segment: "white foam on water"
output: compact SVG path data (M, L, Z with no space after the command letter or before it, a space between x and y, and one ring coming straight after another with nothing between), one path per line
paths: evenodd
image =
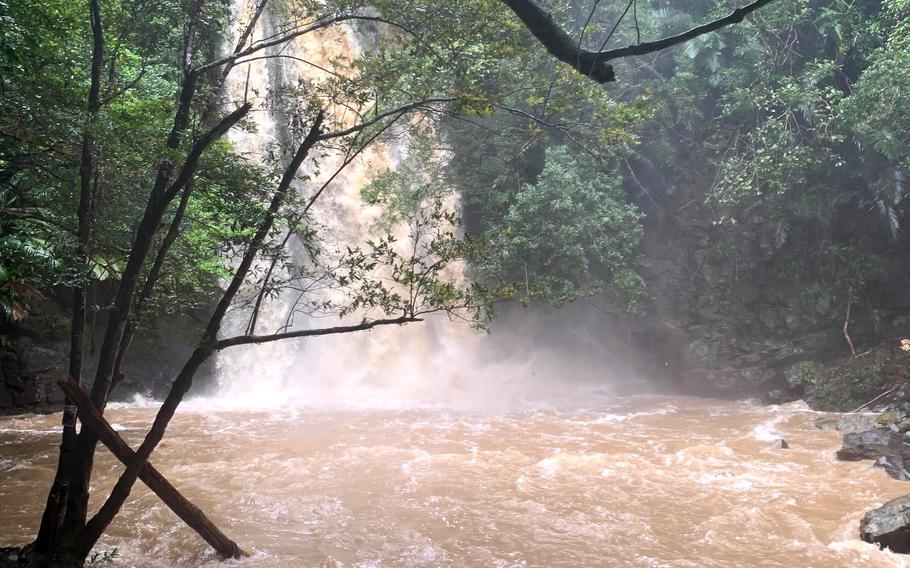
M161 401L145 395L140 394L136 394L129 400L125 401L111 402L107 404L106 408L113 410L145 408L156 408L161 405Z
M776 441L784 438L783 434L778 427L781 422L785 417L785 414L780 414L754 427L751 435L756 439L762 441Z
M904 555L895 554L889 550L885 550L879 549L876 545L856 539L845 540L832 542L827 546L830 550L842 553L844 552L855 553L851 555L855 557L856 566L870 565L891 566L898 568L907 568L908 563Z

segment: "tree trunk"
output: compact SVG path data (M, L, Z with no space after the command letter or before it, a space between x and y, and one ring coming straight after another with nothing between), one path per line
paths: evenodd
M132 459L98 512L75 537L74 549L78 557L85 558L127 500L140 472L163 437L170 421L192 384L195 374L199 368L216 350L218 334L224 317L245 280L252 264L273 227L275 219L289 192L298 170L312 148L319 142L323 115L321 111L317 116L307 136L300 145L285 171L267 210L248 246L232 279L210 319L205 331L195 350L174 381L168 394L160 408L148 433Z
M159 168L158 177L142 219L137 230L129 258L123 273L114 306L109 316L91 394L93 404L102 414L106 404L122 340L131 314L136 291L143 266L149 255L157 229L169 205L183 187L192 180L203 152L216 140L220 138L249 112L251 105L245 104L224 118L213 128L195 142L173 183L167 186L174 168L170 163L163 163ZM78 532L84 527L87 515L88 491L97 439L93 431L80 431L73 465L68 478L70 486L64 522L63 532L68 535ZM193 88L196 81L195 74L189 72L181 96L181 104L186 104L188 109L178 109L175 120L175 129L186 129ZM179 137L172 137L168 143L179 144Z
M83 136L79 171L80 177L80 196L78 214L76 264L83 268L87 266L90 254L95 190L95 130L101 105L101 74L105 48L99 0L90 0L89 4L93 44L91 64L91 81L87 104L87 116ZM68 474L77 440L75 425L77 411L69 397L64 400L64 409L62 421L63 431L56 475L49 494L34 547L37 552L46 551L57 538L65 517L69 491ZM73 296L68 373L71 380L76 384L81 384L83 361L87 285L84 281L73 288Z
M848 287L846 310L842 332L850 349L851 359L855 359L857 356L855 347L849 332L849 326L854 297L854 288L851 283Z
M229 538L196 506L189 501L148 462L140 472L139 477L175 514L195 531L223 558L237 558L248 555L233 540ZM94 431L101 442L124 464L129 464L137 455L122 438L118 435L95 407L85 392L78 385L71 381L61 381L57 383L79 408L82 423Z
M209 144L220 137L249 111L250 106L245 104L195 142L176 179L171 182L176 167L167 157L158 163L155 182L145 211L135 234L130 253L105 330L91 393L91 398L99 414L103 413L115 375L125 355L124 336L132 338L132 331L126 330L132 314L138 282L161 220L175 196L193 177L200 157ZM85 429L76 436L74 409L68 404L69 412L64 412L64 433L56 477L49 495L35 547L48 547L69 539L84 528L87 514L90 481L97 438L93 430ZM177 105L172 128L165 143L171 151L179 148L189 125L192 107L200 74L192 66L196 45L194 34L204 1L198 0L185 34L183 83L177 97ZM88 103L90 117L96 114L102 105L100 87L104 47L99 0L88 0L94 41L92 59L92 81ZM72 342L78 360L71 361L71 369L78 367L80 371L70 375L78 382L81 378L81 357L84 328L85 294L77 290L75 294ZM93 149L93 128L86 128L80 172L83 182L82 201L87 197L84 180L90 178L94 170ZM252 32L252 23L242 37L244 43ZM264 9L264 0L258 9L253 24ZM83 208L80 202L80 235L82 230ZM227 71L219 79L224 81Z
M115 361L113 377L111 383L110 392L125 378L122 367L138 325L138 319L142 314L147 303L152 297L164 264L171 247L176 240L180 233L180 227L190 198L193 192L194 184L189 181L183 191L177 209L148 274L141 290L131 319L125 329Z

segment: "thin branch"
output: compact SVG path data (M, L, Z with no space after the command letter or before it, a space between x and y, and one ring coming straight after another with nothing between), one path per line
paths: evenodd
M580 50L587 28L596 10L598 5L601 0L595 0L585 22L582 27L576 47Z
M628 12L632 7L635 0L630 0L626 7L614 24L607 36L602 43L599 51L603 51L608 43L615 33L622 21L628 13Z
M309 337L365 331L381 326L392 325L401 325L409 323L423 321L421 318L403 316L398 318L375 320L354 325L294 331L269 335L249 335L237 336L217 341L214 347L218 350L241 345L260 344L287 339Z
M300 62L313 67L327 74L340 78L344 78L342 75L303 58L295 56L283 54L276 54L272 55L264 55L241 60L234 63L238 66L260 60L266 60L276 58L288 59Z
M423 107L430 104L447 102L451 102L456 99L452 97L444 97L442 98L433 98L409 103L388 111L382 113L369 120L345 129L321 134L319 138L320 141L346 136L363 130L390 116L403 114L403 113Z
M871 400L861 405L855 409L850 412L852 413L856 413L860 411L881 399L886 396L904 387L906 385L901 384L885 392L880 394Z
M119 89L110 92L106 95L101 104L105 106L135 87L139 83L146 73L147 69L143 67L134 79Z
M244 49L211 61L196 68L195 72L203 72L227 64L231 64L241 58L274 46L286 44L299 37L343 22L357 20L384 23L401 29L410 32L408 28L400 24L380 17L346 14L314 22L300 29L270 40L257 42Z
M553 123L549 122L545 119L523 110L499 104L493 104L492 106L508 112L531 120L545 127L560 131L565 131L569 125L562 123Z

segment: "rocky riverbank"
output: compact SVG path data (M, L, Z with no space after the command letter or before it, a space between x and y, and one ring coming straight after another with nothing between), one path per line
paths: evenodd
M836 419L822 419L815 424L820 428L845 431L842 446L836 453L838 460L850 461L869 460L893 478L905 481L910 480L910 413L905 402L900 406L880 413L846 414ZM867 542L874 543L898 553L910 553L910 494L888 502L865 513L860 525L860 538Z
M820 419L815 425L822 429L844 432L842 446L837 452L837 459L847 461L870 460L894 479L910 481L910 375L910 341L905 340L889 345L884 345L846 361L827 365L804 363L797 367L788 379L792 394L800 393L812 409L847 412L839 417ZM910 553L910 494L888 502L864 515L860 528L860 538L899 553Z

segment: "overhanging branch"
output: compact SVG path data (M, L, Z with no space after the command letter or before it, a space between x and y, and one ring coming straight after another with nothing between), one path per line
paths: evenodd
M259 344L288 339L329 335L371 330L376 327L388 325L401 325L424 320L414 317L398 317L400 318L375 320L355 325L303 330L267 335L249 335L237 336L217 341L215 347L219 350L235 346L253 344Z
M574 68L579 72L597 82L602 83L615 81L615 71L610 61L626 57L643 55L669 48L735 23L740 23L749 14L772 2L774 0L757 0L745 6L734 10L724 17L691 29L683 33L648 42L639 43L627 47L597 51L583 49L555 22L550 14L535 0L502 0L519 18L528 29L553 56Z

